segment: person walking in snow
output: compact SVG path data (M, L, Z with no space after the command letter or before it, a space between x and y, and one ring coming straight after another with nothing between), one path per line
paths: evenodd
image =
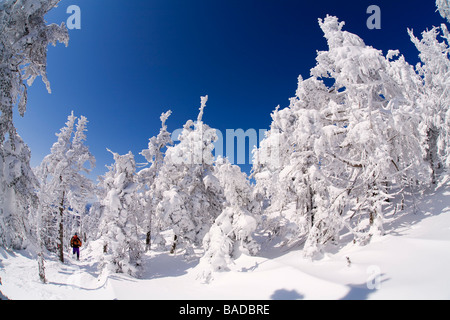
M79 260L79 257L80 253L79 249L82 245L82 242L78 236L76 232L75 234L72 238L70 244L73 249L73 254L77 253L77 260Z

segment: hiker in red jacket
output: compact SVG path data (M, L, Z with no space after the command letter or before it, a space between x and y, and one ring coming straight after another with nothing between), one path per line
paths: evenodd
M78 236L76 232L75 234L72 238L70 243L72 248L73 248L73 254L77 253L77 260L79 260L79 257L80 253L79 249L82 245L82 242Z

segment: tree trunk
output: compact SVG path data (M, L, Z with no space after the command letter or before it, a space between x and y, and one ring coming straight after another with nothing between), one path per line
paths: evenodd
M63 191L62 197L59 209L60 213L59 230L59 257L60 261L64 263L64 224L63 217L64 209L64 205L65 191Z
M47 282L47 280L45 274L45 261L43 256L43 252L41 250L38 254L38 264L39 276L42 283L46 284Z
M38 258L38 264L39 276L42 283L47 283L47 280L45 274L45 263L43 251L44 244L42 238L42 207L40 203L38 206L37 227L37 240L39 249Z
M149 217L148 222L149 222L147 227L148 227L146 235L146 244L145 251L149 251L151 248L151 234L152 218L151 211L149 211Z
M437 148L438 130L433 127L428 129L427 136L428 150L427 159L430 164L431 170L431 181L434 186L437 182L437 175L436 170L439 166L439 163L437 155Z
M172 247L170 253L173 254L175 252L177 244L177 237L178 239L177 235L174 235L174 239Z
M150 250L151 244L151 231L148 231L146 234L146 251Z
M308 211L310 216L311 224L311 228L313 227L315 222L313 208L314 210L313 195L313 191L310 185L308 187L308 201L309 199L308 207Z

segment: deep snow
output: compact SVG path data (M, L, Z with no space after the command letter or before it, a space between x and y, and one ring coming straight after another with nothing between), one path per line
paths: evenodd
M46 275L49 282L45 285L39 282L36 258L30 251L10 252L0 249L0 275L2 282L0 289L9 299L99 299L103 300L118 299L210 300L223 299L244 300L289 299L450 299L450 182L446 182L434 192L429 192L416 200L416 204L401 212L386 214L385 235L374 237L368 245L360 246L350 242L345 245L328 246L328 252L319 259L313 261L303 258L300 248L278 248L272 244L266 243L256 258L242 254L228 272L217 273L211 283L205 284L196 279L199 272L198 259L186 260L182 254L171 255L166 252L148 252L144 259L145 271L141 280L122 274L99 274L98 259L101 249L98 243L93 242L83 249L81 261L74 260L68 252L65 265L57 262L55 257L46 260Z

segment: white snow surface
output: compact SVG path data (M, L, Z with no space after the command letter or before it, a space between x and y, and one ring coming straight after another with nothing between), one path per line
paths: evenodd
M450 186L448 182L433 192L429 192L417 199L416 205L393 217L391 213L386 214L385 235L373 237L368 245L360 246L351 242L340 246L329 245L325 254L317 260L304 259L299 246L289 249L265 243L258 255L253 257L242 254L228 272L217 273L208 285L196 279L200 272L199 259L186 260L181 251L173 256L167 252L149 251L144 257L144 274L140 280L124 274L100 274L98 270L101 253L101 243L92 242L81 250L82 258L77 262L68 252L66 264L62 264L54 257L47 257L46 264L47 285L39 281L36 255L30 251L10 252L0 249L0 291L10 299L29 300L51 299L66 300L108 300L112 299L183 300L240 300L343 299L450 299Z

